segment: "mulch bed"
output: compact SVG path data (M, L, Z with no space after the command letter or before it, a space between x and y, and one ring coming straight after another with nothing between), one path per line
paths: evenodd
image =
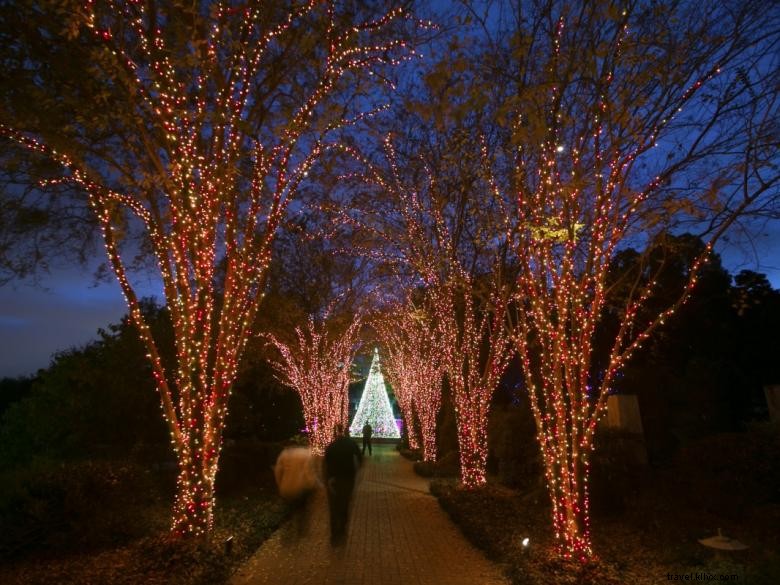
M246 560L286 517L287 509L274 493L260 492L254 497L245 496L220 503L217 509L215 529L209 543L199 544L172 541L164 529L153 536L141 538L125 545L100 551L59 555L27 556L0 569L0 582L7 584L71 584L98 583L129 584L212 584L226 582L233 570ZM156 513L159 524L169 522L169 510L159 509ZM232 549L228 555L225 549L225 540L233 535Z
M513 583L531 585L544 583L589 585L633 583L647 585L678 580L724 582L772 585L780 582L780 474L776 440L764 441L744 434L710 437L682 450L673 465L658 469L646 468L637 481L621 483L633 487L625 493L607 492L614 501L595 493L596 506L592 516L592 531L597 559L587 564L562 561L555 556L549 506L545 489L538 485L518 490L509 489L494 481L481 490L464 491L453 478L432 481L431 490L464 534L491 559L502 565ZM726 535L750 545L746 551L718 551L704 547L697 540L716 534L720 527ZM528 536L530 545L526 550L521 543Z

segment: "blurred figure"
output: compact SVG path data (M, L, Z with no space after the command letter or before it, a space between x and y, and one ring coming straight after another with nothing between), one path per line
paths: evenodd
M362 454L356 443L352 441L341 425L337 425L333 442L326 448L324 456L325 472L330 515L331 544L336 545L343 544L346 538L350 503L355 483L355 476L362 460Z
M365 455L366 449L367 447L370 455L372 454L372 442L371 442L373 431L372 427L367 420L362 430L363 442L362 450L362 454Z
M309 448L303 447L286 447L278 457L273 471L280 496L286 500L292 502L306 497L317 486L317 475L313 456Z
M316 489L318 482L316 459L312 454L309 448L303 447L286 447L278 457L274 469L274 475L280 496L288 502L294 510L296 533L301 537L307 528L307 506L311 493Z

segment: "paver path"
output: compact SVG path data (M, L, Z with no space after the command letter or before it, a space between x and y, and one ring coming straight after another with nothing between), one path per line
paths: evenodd
M277 531L233 577L232 585L304 585L504 585L508 583L498 568L468 543L428 491L428 481L415 475L411 463L399 455L393 445L376 445L372 457L366 457L354 494L347 543L342 547L332 548L329 543L327 502L324 489L317 490L310 501L307 514L293 519Z

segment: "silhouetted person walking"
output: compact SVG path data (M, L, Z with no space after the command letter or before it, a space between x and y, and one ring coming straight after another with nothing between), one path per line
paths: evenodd
M372 443L371 441L373 433L373 430L369 422L367 421L364 426L362 430L363 442L362 450L362 454L365 455L366 449L367 447L370 455L372 454Z
M335 545L341 544L345 541L347 528L351 496L354 489L356 473L362 459L362 455L357 445L344 432L343 427L339 424L336 428L336 437L330 445L326 448L324 458L330 516L331 543Z

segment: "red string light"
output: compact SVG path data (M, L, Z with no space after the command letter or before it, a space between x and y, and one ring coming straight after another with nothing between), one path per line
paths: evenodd
M318 323L310 316L306 329L296 328L296 342L287 344L270 334L265 335L271 345L277 349L281 357L269 361L277 373L278 379L285 385L294 389L300 396L307 430L309 434L311 448L314 453L321 455L334 438L336 425L348 428L348 387L351 380L351 366L359 345L358 340L361 324L360 318L355 318L341 334L329 331L327 316Z
M423 461L437 461L436 433L438 416L441 405L442 383L443 374L441 348L433 320L422 310L410 304L397 308L377 321L374 326L386 350L385 369L394 389L403 414L411 449L422 447Z
M333 1L313 0L296 3L275 22L262 2L251 2L239 8L228 2L214 2L209 12L190 12L182 20L178 6L129 0L85 1L79 14L81 31L96 42L96 67L103 67L112 87L134 101L128 143L143 145L125 159L122 152L111 152L108 159L83 165L77 148L73 153L56 149L35 134L3 122L0 135L62 165L65 180L84 190L99 221L108 259L127 301L130 316L146 347L180 467L172 528L177 535L204 535L212 529L215 482L230 391L262 298L275 232L299 186L324 150L338 146L330 141L334 131L355 123L375 110L352 112L327 107L336 92L370 79L374 83L392 85L385 76L370 74L415 56L414 50L395 37L398 30L425 26L397 7L373 20L345 24ZM156 341L143 317L122 250L123 225L140 226L151 245L173 325L176 363L166 370ZM298 87L299 72L308 66L307 60L279 64L278 55L300 28L325 36L310 41L328 50L314 53L319 62L304 72L310 77L305 87ZM274 122L257 112L265 106L252 91L278 74L281 91L288 95L288 85L302 94L290 96L289 113ZM115 157L127 166L120 181L100 170L114 168ZM173 29L190 26L188 35Z

